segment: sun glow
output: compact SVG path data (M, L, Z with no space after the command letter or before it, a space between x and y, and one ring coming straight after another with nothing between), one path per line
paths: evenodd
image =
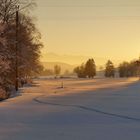
M137 0L131 1L127 0L127 5L125 0L120 1L116 0L112 2L106 0L100 2L96 0L90 1L91 0L81 2L80 0L74 1L59 1L54 0L50 1L38 0L38 8L37 12L38 16L38 24L41 31L43 35L43 41L45 45L42 55L43 55L42 59L43 61L50 60L51 62L51 57L47 56L47 52L52 52L61 55L65 54L70 55L90 56L100 58L104 58L104 60L111 59L115 61L121 60L130 60L138 57L139 53L140 39L139 41L140 33L140 13L138 5L140 5L140 2ZM58 57L55 61L59 61ZM68 63L73 63L69 61ZM75 60L72 61L75 63Z

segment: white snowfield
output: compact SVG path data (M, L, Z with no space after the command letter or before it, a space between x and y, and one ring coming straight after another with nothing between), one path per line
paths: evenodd
M140 82L135 78L130 79L98 79L90 80L82 79L48 80L42 79L36 80L34 85L32 87L28 87L21 89L22 96L10 99L0 103L0 140L140 140ZM62 90L61 85L63 81L64 87Z

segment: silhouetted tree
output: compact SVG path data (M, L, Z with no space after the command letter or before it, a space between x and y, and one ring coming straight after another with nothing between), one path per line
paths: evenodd
M139 77L139 81L140 79L140 56L139 58L136 62L135 60L135 63L137 67L137 74Z
M120 64L118 69L119 71L120 78L121 77L129 77L130 73L129 75L129 63L128 62L124 62Z
M105 73L105 77L114 77L115 75L115 69L113 64L109 59L108 62L106 64Z
M77 75L79 79L80 78L86 78L85 65L83 63L82 65L75 68L74 71Z
M135 63L139 61L132 61L130 62L124 62L119 65L119 73L120 77L127 77L138 76L139 74L139 67L138 63Z
M59 65L55 65L54 68L54 73L56 76L56 78L59 74L60 76L61 71L61 67Z
M96 68L95 61L92 59L90 59L86 62L85 67L85 71L86 75L90 78L94 78L94 77L96 74Z

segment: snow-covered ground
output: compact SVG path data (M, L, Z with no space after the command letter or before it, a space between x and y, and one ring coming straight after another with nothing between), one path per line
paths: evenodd
M140 140L140 83L137 79L133 78L134 79L101 79L87 80L83 79L79 80L77 79L53 80L47 80L43 79L36 80L32 87L26 87L20 90L22 95L15 98L10 99L0 103L0 140ZM64 84L64 89L61 88L62 81Z

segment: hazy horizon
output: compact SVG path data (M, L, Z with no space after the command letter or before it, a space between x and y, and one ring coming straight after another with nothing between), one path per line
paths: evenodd
M90 56L82 55L74 54L76 55L68 54L59 54L51 52L47 52L43 57L42 59L41 57L41 62L53 62L64 63L72 65L78 65L86 62L89 58L93 58L94 59L96 64L98 67L101 66L105 66L106 62L109 60L110 60L115 64L113 65L118 66L121 62L126 61L132 61L137 59L139 57L137 57L130 59L125 60L121 59L120 60L118 59L111 59L107 57L106 58L104 57Z

